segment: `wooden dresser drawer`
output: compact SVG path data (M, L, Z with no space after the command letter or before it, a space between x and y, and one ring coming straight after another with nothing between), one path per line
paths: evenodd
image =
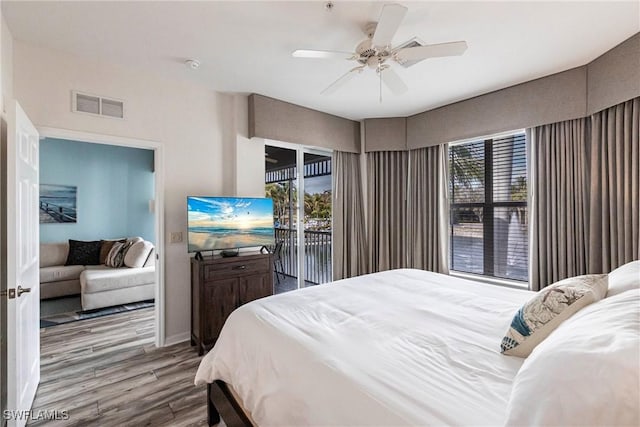
M265 297L273 294L272 254L249 253L230 258L225 258L217 256L195 258L191 258L191 344L197 347L199 356L210 349L215 343L225 323L226 319L236 308L259 298Z
M237 260L239 261L216 263L206 265L204 271L204 278L206 282L214 279L221 279L256 273L261 273L270 271L270 265L269 258L267 257L261 259Z

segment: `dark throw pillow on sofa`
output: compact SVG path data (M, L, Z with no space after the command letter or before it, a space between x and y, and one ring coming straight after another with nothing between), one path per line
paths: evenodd
M69 253L65 265L100 265L100 257L101 241L85 241L69 240Z

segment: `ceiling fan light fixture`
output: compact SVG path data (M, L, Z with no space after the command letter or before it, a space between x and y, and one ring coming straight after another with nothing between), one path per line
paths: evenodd
M380 66L384 61L383 59L378 56L371 56L373 57L369 57L366 63L369 68L374 69L378 69Z
M379 77L380 95L381 100L383 82L393 94L400 95L407 92L408 88L391 66L391 61L406 68L428 58L462 55L467 48L466 41L460 41L427 45L417 41L415 37L393 49L392 42L408 10L405 6L397 4L388 4L383 6L378 23L368 23L364 29L367 38L358 44L355 49L355 53L317 50L295 50L291 56L302 58L333 59L344 59L356 61L360 65L348 71L319 93L323 95L329 95L335 92L366 67L375 70Z

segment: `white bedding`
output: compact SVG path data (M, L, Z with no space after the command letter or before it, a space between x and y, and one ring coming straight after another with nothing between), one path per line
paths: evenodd
M242 306L229 317L214 348L204 357L196 375L196 384L221 380L232 385L255 421L262 426L339 425L498 425L504 423L513 379L524 359L500 355L500 343L514 313L533 294L528 291L499 287L418 270L405 269L372 274L266 298Z

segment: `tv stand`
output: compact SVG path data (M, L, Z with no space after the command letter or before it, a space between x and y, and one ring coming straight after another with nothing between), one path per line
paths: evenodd
M239 249L234 249L236 250L222 250L220 253L220 255L224 258L226 258L238 256L239 252Z
M264 254L244 252L238 256L229 258L224 258L217 256L206 257L201 261L194 258L190 259L191 269L191 344L196 347L200 356L210 349L215 343L227 317L238 307L253 300L273 294L273 260L271 254Z
M237 249L228 250L224 250L220 251L219 255L224 258L234 257L239 255L239 249L235 248ZM199 261L203 261L204 260L204 256L203 256L201 251L197 251L195 254L194 258ZM212 255L214 255L214 251L211 251Z

